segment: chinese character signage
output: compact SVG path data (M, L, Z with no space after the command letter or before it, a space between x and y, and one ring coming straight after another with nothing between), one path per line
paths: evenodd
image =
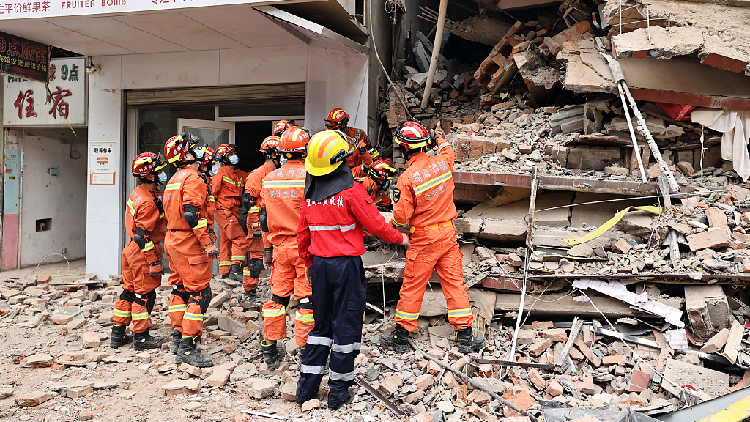
M48 68L48 85L12 76L3 76L4 82L4 99L3 122L7 126L85 126L87 111L85 58L51 59Z
M48 76L48 65L50 52L49 46L44 44L22 38L6 33L0 32L0 74L8 75L46 83Z
M44 18L68 16L75 16L150 11L234 4L273 3L286 3L292 0L278 0L274 1L262 0L66 0L44 1L12 0L0 0L0 20L32 18Z

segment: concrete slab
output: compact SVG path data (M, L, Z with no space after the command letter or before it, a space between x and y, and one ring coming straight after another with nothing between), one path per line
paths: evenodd
M639 200L631 200L611 202L603 202L594 204L577 206L572 208L571 223L571 227L582 227L584 223L589 227L593 226L597 227L612 218L619 211L629 206L649 205L653 205L653 200L641 199ZM584 192L577 192L574 201L576 203L584 203L594 201L605 201L613 199L624 199L628 197L618 195L600 194L596 194Z
M510 220L523 223L529 209L529 199L523 199L508 204L495 207L491 206L493 201L487 201L478 205L464 215L467 217L476 218L484 218L502 220ZM564 227L569 225L569 208L557 208L553 210L535 212L535 222L537 225L553 227ZM555 192L543 191L537 196L536 205L536 209L542 210L571 204L575 195L573 192Z

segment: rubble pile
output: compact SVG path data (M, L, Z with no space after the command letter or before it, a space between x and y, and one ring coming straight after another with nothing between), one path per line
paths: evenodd
M664 414L750 385L750 348L747 341L750 315L747 290L714 284L683 287L639 282L631 285L583 283L573 282L572 302L561 301L561 287L533 283L528 293L555 307L531 305L547 314L527 314L516 333L513 322L518 310L518 301L508 306L507 296L520 297L519 292L505 293L476 284L469 289L479 331L490 339L483 353L465 356L458 352L454 329L447 322L445 300L437 284L427 290L414 339L416 350L404 354L382 349L378 346L380 331L392 329L392 317L368 312L356 371L359 386L347 412L357 420L494 421L505 417L515 421L552 420L547 412L562 407L608 411L637 411L644 415ZM297 408L293 403L299 369L297 348L292 340L283 345L287 356L278 371L268 371L259 354L262 321L258 310L239 308L233 287L216 278L211 283L216 294L207 313L201 351L215 360L214 368L199 369L186 364L176 365L166 343L161 351L136 352L129 346L112 350L108 338L119 277L106 281L71 275L31 275L3 281L0 287L0 318L6 350L3 354L4 379L0 384L0 415L18 420L177 420L186 419L249 421L257 417L286 417L295 421L342 418L320 406L326 394L325 378L319 398ZM169 289L164 279L152 317L156 323L152 330L165 337L170 331L166 312ZM384 248L374 244L370 253L385 257ZM633 286L637 297L632 305L625 302ZM492 255L491 251L475 247L474 256ZM605 288L625 304L616 307ZM269 294L266 278L262 279L262 294ZM515 356L507 355L515 342Z

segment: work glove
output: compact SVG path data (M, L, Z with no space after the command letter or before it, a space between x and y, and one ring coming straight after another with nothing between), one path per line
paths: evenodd
M433 137L434 139L443 138L445 137L445 134L443 130L440 125L436 125L436 126L433 132Z
M149 274L153 275L162 274L163 272L163 268L161 262L154 262L150 264L149 269Z
M263 263L266 270L270 270L272 269L273 259L273 248L264 248L264 252Z
M215 232L213 228L212 228L208 230L208 233L210 241L213 243L216 241L216 236Z
M362 153L366 153L368 146L368 145L365 141L361 140L360 140L357 145L358 150Z
M205 250L207 254L210 259L218 259L219 255L219 251L217 247L212 244L210 244L205 247Z
M306 266L305 269L305 276L308 284L311 285L311 266Z
M407 249L410 248L410 243L408 235L404 234L403 235L403 239L400 245L405 246Z

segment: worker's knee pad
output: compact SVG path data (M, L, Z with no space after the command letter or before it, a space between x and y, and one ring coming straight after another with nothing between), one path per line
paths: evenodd
M281 297L274 294L272 294L271 300L276 303L280 304L285 307L288 306L290 300L290 296L285 297Z
M207 286L206 288L196 294L190 296L189 303L193 303L199 305L203 314L207 311L209 304L212 299L212 292L210 286Z
M255 258L248 261L249 270L250 274L249 273L250 277L257 278L259 277L261 273L264 268L263 264L263 260Z
M312 302L310 297L306 297L308 298L301 298L297 307L299 309L307 309L312 310L313 308Z
M135 293L124 289L123 290L118 298L122 300L131 303L133 303L135 299Z

